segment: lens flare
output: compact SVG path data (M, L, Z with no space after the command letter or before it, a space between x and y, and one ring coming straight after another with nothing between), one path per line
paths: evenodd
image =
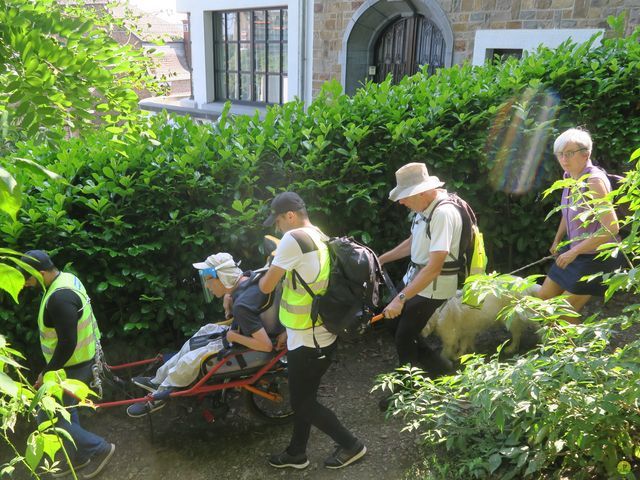
M528 88L519 98L510 100L497 113L485 145L488 158L491 166L490 175L490 183L494 189L508 193L521 195L527 192L535 185L541 171L542 162L558 111L559 98L555 95L537 88Z

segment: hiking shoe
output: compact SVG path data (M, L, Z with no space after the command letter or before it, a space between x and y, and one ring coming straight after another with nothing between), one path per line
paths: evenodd
M95 454L91 459L89 468L85 469L84 474L79 478L86 479L90 479L95 477L102 472L104 468L108 463L113 455L115 450L115 445L110 443L106 449L102 452Z
M155 401L151 401L136 403L129 406L126 411L128 416L135 418L142 417L159 410L165 406L165 401L161 400L157 400Z
M51 474L51 477L56 478L61 478L71 474L71 468L66 461L62 461L58 467L60 471ZM85 467L90 463L90 459L87 459L83 461L79 461L73 466L73 470L77 472Z
M269 460L270 465L276 468L286 468L288 467L298 469L303 469L307 467L310 463L306 455L307 454L291 455L289 454L286 449L283 452L275 454L271 454Z
M137 377L132 377L131 380L132 383L152 393L154 393L160 386L152 381L152 377L139 376Z
M326 468L337 469L347 466L355 462L365 455L367 451L366 446L359 440L357 440L355 445L350 449L346 449L340 446L337 447L333 454L326 459L324 463Z

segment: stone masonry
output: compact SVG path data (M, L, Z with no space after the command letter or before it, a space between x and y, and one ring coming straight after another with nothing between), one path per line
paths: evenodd
M640 22L640 0L432 0L438 3L446 15L453 31L454 41L453 64L459 64L471 59L473 52L475 31L479 29L548 29L571 28L601 28L608 29L607 17L611 15L616 16L626 10L626 29L629 34ZM338 0L315 0L314 9L313 70L313 91L315 95L323 83L329 79L341 79L341 68L339 58L346 29L354 14L365 2L361 0L344 1ZM384 1L403 1L401 0L380 0ZM415 3L423 0L411 0Z

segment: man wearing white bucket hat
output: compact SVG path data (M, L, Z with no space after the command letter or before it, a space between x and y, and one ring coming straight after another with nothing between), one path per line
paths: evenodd
M395 336L395 341L400 365L410 364L428 369L436 357L428 354L424 347L419 348L418 341L420 331L437 308L448 299L456 294L458 278L457 274L443 273L443 267L448 258L458 258L460 240L462 229L462 217L455 205L442 201L448 198L448 194L438 177L429 175L426 165L422 163L409 163L396 171L397 186L389 193L389 199L405 206L414 214L412 223L410 236L395 247L379 257L381 264L388 263L410 256L411 260L407 271L403 279L403 288L384 310L385 318L398 318Z

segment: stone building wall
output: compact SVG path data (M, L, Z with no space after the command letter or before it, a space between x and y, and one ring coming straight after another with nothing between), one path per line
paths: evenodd
M339 55L342 48L343 36L348 24L356 10L363 4L364 0L343 1L345 0L315 0L314 11L313 56L313 84L312 88L315 95L325 81L332 79L340 79L341 69L339 62Z
M627 33L640 24L640 0L435 0L443 10L453 30L454 44L453 63L458 64L471 59L473 53L475 32L479 29L552 29L575 28L608 28L606 20L609 15L617 16L623 10L627 12ZM330 79L341 79L340 53L343 47L343 37L353 15L365 2L364 0L315 0L314 9L313 70L313 91L315 95L323 83ZM370 0L366 3L375 7L374 2ZM422 0L411 0L415 3Z

